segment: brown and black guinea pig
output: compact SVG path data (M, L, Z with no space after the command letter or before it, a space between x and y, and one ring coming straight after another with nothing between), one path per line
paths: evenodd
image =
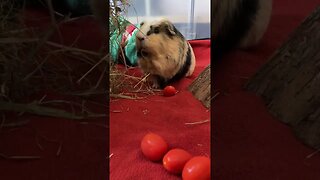
M144 21L140 23L140 28L136 35L136 44L138 60L138 64L141 69L145 74L149 74L147 81L151 82L154 88L163 88L167 85L171 83L181 79L192 75L195 67L195 56L192 48L188 41L185 38L168 19L164 18L160 18L152 21Z

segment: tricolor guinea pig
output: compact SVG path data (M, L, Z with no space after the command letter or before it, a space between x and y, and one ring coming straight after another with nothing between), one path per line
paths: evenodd
M164 18L161 18L156 20L150 21L144 21L140 23L140 28L136 35L136 45L138 61L138 65L145 74L150 74L147 80L153 82L153 87L158 88L162 88L171 83L185 77L192 75L195 67L195 56L192 48L188 41L184 37L170 21Z
M269 23L270 16L272 11L272 0L212 0L213 5L212 14L213 12L212 21L213 41L213 58L221 57L222 54L229 50L233 48L246 48L251 47L255 45L259 42L266 30Z

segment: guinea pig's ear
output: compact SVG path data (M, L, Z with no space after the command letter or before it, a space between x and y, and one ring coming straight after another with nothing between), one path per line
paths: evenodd
M171 35L176 35L176 30L173 24L169 22L165 22L167 23L164 23L164 27L166 31L167 32Z

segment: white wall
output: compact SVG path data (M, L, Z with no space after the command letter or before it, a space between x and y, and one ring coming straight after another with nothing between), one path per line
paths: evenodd
M137 17L139 18L143 18L146 16L150 17L165 16L171 17L173 22L188 22L190 17L191 8L191 4L192 0L129 0L129 4L131 5L128 10L128 15L127 15L129 19L133 19L133 21L137 21ZM210 0L194 0L194 9L195 21L202 23L210 23ZM144 19L139 19L140 22Z
M181 24L177 28L185 35L187 39L193 39L200 35L202 37L210 37L210 0L129 0L130 7L128 8L128 12L126 16L129 21L135 24L137 24L147 18L149 19L156 18L160 16L164 16L176 24ZM200 29L199 23L208 24L204 27L208 29ZM192 8L192 2L194 2L194 6ZM194 13L192 16L192 10L193 9ZM200 27L203 28L203 25Z
M210 23L210 19L211 5L210 0L195 0L195 21L197 22L206 23Z

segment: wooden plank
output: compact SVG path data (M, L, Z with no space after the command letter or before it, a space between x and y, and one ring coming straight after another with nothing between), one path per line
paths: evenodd
M289 38L273 55L270 59L255 75L248 83L246 87L250 90L261 96L265 101L270 112L281 121L290 125L295 133L303 142L312 147L319 148L320 144L320 6L294 31Z

